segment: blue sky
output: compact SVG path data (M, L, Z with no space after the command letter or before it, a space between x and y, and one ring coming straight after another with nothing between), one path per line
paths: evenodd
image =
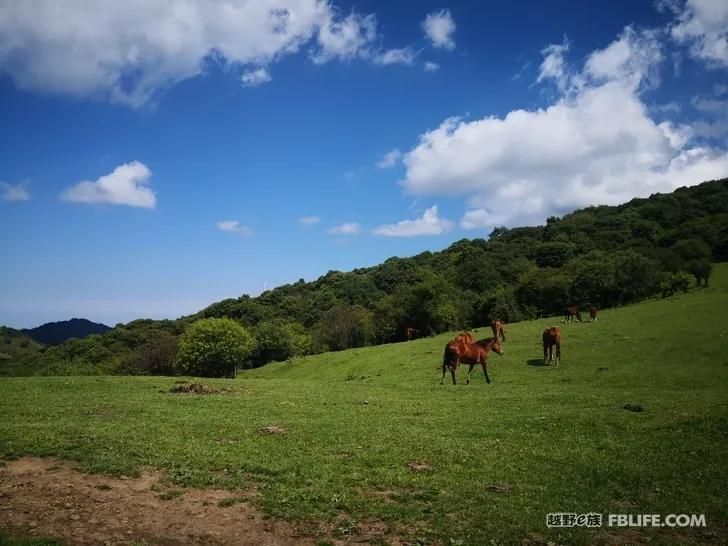
M0 283L0 323L22 328L78 315L112 324L142 317L169 318L196 311L211 302L338 270L373 265L391 256L438 250L463 237L486 237L495 225L537 224L586 204L618 204L635 197L728 176L728 4L719 0L643 2L325 2L318 0L267 0L220 3L185 0L115 3L68 1L60 15L53 0L0 5L0 232L4 234Z

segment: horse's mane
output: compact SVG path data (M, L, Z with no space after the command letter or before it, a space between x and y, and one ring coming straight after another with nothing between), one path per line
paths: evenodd
M484 347L489 347L493 345L497 340L497 338L493 337L489 338L487 338L480 340L477 341L473 344L476 344L480 345Z

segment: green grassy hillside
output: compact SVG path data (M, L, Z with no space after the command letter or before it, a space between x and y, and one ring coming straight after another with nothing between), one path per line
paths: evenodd
M0 374L3 374L7 369L11 368L18 367L20 362L24 357L36 354L43 346L29 337L21 331L6 327L0 327Z
M239 486L253 480L258 486L260 504L270 515L305 521L331 521L338 535L356 534L356 523L380 519L392 534L423 543L458 544L514 544L525 538L563 543L629 543L650 540L660 543L716 543L728 534L727 468L728 446L728 264L718 264L709 287L673 297L602 312L597 323L561 324L563 362L559 368L541 366L540 332L560 320L555 318L509 325L504 356L490 355L491 385L486 385L479 370L470 386L464 385L466 369L460 369L460 385L439 385L442 348L452 334L415 341L313 356L245 372L236 381L204 380L206 384L238 388L234 393L204 396L169 394L176 378L146 377L37 377L0 379L0 452L6 456L53 455L75 460L91 471L130 473L145 464L165 469L180 484ZM706 529L546 529L545 517L548 512L660 514L693 513L706 514ZM260 435L258 428L273 424L287 428L287 435ZM407 466L412 460L427 463L432 469L418 473ZM625 403L643 406L643 413L624 410ZM488 488L495 483L511 487L503 493ZM488 337L490 330L480 329L475 337Z

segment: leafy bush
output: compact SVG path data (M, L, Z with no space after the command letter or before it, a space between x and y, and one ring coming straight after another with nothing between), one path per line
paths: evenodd
M254 340L245 328L231 319L225 318L210 318L198 320L190 325L181 338L178 357L179 370L187 374L208 377L232 377L238 367L249 365L248 360L254 348Z

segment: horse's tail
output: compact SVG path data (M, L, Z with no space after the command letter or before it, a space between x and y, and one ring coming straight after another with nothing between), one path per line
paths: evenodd
M451 353L450 349L448 345L446 345L445 348L443 356L443 360L442 365L443 367L448 366L451 360Z

